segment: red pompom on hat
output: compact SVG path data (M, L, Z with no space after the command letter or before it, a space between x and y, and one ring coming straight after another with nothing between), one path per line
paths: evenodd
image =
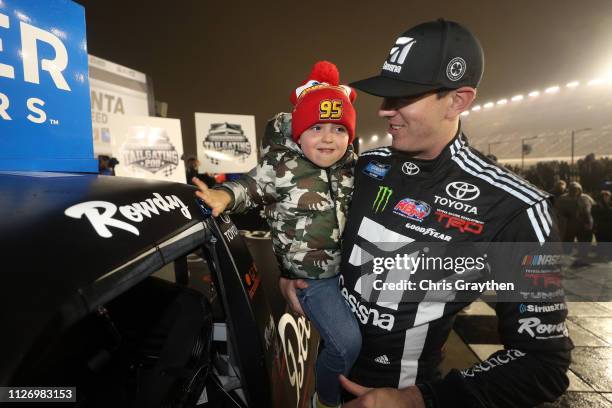
M335 123L343 125L347 128L349 139L349 144L353 143L355 133L356 113L352 103L356 97L356 92L351 88L345 85L339 85L339 73L336 65L327 61L319 61L314 66L307 80L291 94L291 102L295 105L292 114L292 138L297 143L301 135L305 130L318 123Z

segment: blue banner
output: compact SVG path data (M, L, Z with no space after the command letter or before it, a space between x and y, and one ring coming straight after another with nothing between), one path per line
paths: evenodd
M67 0L0 0L0 170L33 170L97 172L97 163L93 155L87 50L84 7Z

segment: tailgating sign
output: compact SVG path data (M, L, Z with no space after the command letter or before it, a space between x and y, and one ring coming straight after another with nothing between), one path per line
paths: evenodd
M68 0L0 0L0 170L97 171L97 165L93 155L87 52L84 8Z

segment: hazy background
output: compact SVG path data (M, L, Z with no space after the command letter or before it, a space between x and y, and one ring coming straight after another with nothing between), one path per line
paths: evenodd
M153 80L156 100L169 103L168 116L181 119L185 153L195 154L194 112L245 114L255 115L259 138L266 122L275 112L291 110L288 95L306 76L315 60L328 59L338 65L343 83L377 74L397 36L413 25L441 17L460 22L469 27L480 40L485 52L485 70L476 104L578 79L584 81L612 73L612 0L559 1L547 0L492 1L488 0L440 1L315 1L305 2L177 0L173 2L126 0L79 0L86 8L89 53L148 74ZM358 114L357 134L367 141L373 134L384 135L385 123L376 116L379 99L360 92L356 102Z

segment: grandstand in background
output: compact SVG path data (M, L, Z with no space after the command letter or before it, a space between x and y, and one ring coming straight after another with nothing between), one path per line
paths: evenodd
M581 83L577 81L532 92L474 106L468 113L464 112L462 119L463 127L471 145L485 154L492 153L504 164L520 165L522 145L530 145L525 150L530 152L524 156L525 167L539 162L556 160L571 162L572 130L574 134L574 162L593 152L598 157L612 157L612 80L595 80Z

